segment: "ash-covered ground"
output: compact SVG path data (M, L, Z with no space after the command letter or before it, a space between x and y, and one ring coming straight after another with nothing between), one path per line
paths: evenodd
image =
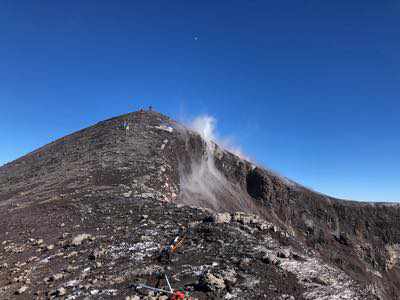
M398 205L358 203L339 200L313 192L243 160L157 112L140 111L104 121L56 141L0 168L0 299L168 299L169 294L153 292L139 286L145 284L168 290L164 275L168 276L173 290L182 289L190 299L399 299L400 210ZM168 257L160 257L161 249L177 236L183 239L180 247Z

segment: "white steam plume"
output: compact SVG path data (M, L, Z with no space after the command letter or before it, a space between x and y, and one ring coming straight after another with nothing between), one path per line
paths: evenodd
M198 132L207 143L214 142L226 150L236 155L240 158L250 161L250 158L244 154L240 146L236 145L232 137L221 137L217 134L216 130L217 120L213 116L207 115L202 115L195 118L189 125L194 131Z
M213 116L204 115L196 118L188 126L201 135L206 144L206 152L200 161L192 160L191 165L191 170L189 174L181 174L181 192L180 199L184 204L196 206L207 207L217 211L224 210L240 210L247 211L251 210L251 202L242 188L228 181L224 175L215 165L214 154L216 150L215 142L219 141L216 134L216 120Z
M204 140L208 142L216 139L215 137L215 133L216 119L213 117L208 115L204 115L202 116L196 117L191 123L189 126L194 130L200 134Z

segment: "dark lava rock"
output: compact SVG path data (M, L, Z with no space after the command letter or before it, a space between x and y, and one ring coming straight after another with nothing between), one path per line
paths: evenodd
M197 299L400 299L400 206L395 204L353 202L340 200L316 193L232 154L165 116L153 111L139 111L107 120L60 139L0 168L0 299L46 299L56 297L68 299L155 299L166 294L151 294L142 284L168 289L165 274L175 290L181 288ZM177 250L160 260L160 253L173 240Z

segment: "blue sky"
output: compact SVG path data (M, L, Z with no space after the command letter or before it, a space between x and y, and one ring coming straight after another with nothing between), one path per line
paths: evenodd
M106 118L152 105L159 111L179 119L186 119L202 114L212 114L218 121L219 135L232 136L250 157L284 175L316 190L336 196L357 200L400 201L400 117L400 34L400 1L189 1L10 1L0 0L0 165L29 152L46 143Z

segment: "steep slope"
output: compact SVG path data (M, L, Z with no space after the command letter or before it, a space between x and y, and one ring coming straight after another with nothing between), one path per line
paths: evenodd
M313 192L239 158L174 121L154 111L140 111L108 120L60 139L0 168L0 298L42 299L55 297L78 298L123 298L129 295L144 295L146 290L134 288L137 282L153 283L156 272L168 272L173 286L187 288L195 298L286 299L399 299L400 206L395 204L380 204L343 201ZM157 261L159 248L176 235L182 225L188 228L184 245L169 261Z

